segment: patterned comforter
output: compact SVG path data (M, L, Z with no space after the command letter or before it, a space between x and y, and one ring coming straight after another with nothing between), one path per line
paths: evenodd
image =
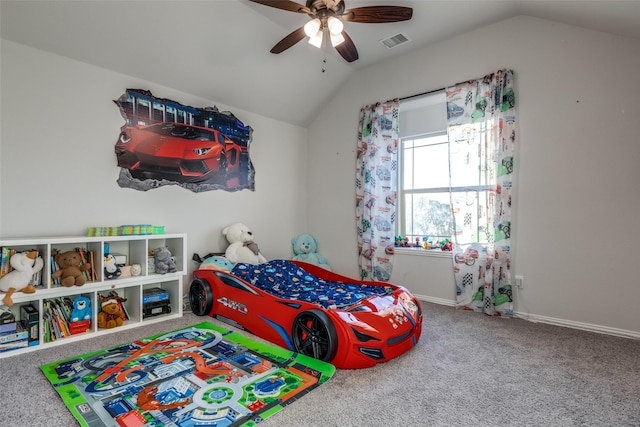
M371 295L389 295L393 289L389 286L378 286L355 283L338 282L325 280L309 273L297 265L287 260L274 260L262 264L256 265L241 263L235 265L231 273L258 288L280 298L299 301L304 301L317 304L327 309L348 307Z

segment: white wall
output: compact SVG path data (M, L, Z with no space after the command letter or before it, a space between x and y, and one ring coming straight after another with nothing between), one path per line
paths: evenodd
M261 251L269 259L291 257L290 237L306 231L306 179L301 159L307 156L307 130L136 79L11 42L2 39L1 107L0 238L75 235L85 235L89 226L110 226L145 223L165 226L168 233L188 232L188 254L224 251L227 245L219 231L225 226L239 220L252 228ZM119 187L116 181L119 172L114 151L114 146L124 121L114 101L128 88L148 89L156 96L198 107L217 105L221 111L230 111L254 129L250 154L256 171L255 191L226 192L221 190L195 193L177 186L170 186L144 192Z
M355 148L359 110L363 105L440 88L487 74L501 68L514 68L519 106L519 140L515 200L517 207L513 227L513 273L525 276L525 288L515 295L515 308L522 316L537 320L626 335L640 336L640 318L637 307L640 296L640 278L634 262L640 237L640 228L636 220L640 207L640 179L638 131L640 89L637 78L640 67L640 41L528 17L518 17L479 29L365 69L347 81L310 127L309 161L309 232L319 237L321 249L334 269L350 275L357 275L357 260L354 205ZM429 260L436 272L431 278L422 257L398 259L391 278L404 284L417 294L454 300L453 278L442 272L449 259Z
M635 220L640 207L637 124L640 112L637 72L640 68L640 42L534 18L520 17L476 30L358 72L337 93L308 130L218 104L255 128L251 154L256 170L256 191L192 193L179 187L167 187L142 193L116 185L118 170L113 149L123 119L112 101L130 87L151 90L155 95L195 106L208 106L216 103L143 81L1 40L0 164L0 238L84 234L87 227L139 222L165 225L168 231L189 233L189 253L222 250L226 245L219 235L220 228L239 219L252 227L266 258L290 257L290 237L304 231L316 235L332 267L343 274L357 276L355 221L355 146L359 108L366 104L436 89L504 68L516 70L520 118L520 141L515 200L518 206L514 222L513 269L525 277L525 289L516 294L516 310L532 319L616 333L640 335L640 317L635 302L640 300L640 282L633 263L640 232ZM399 258L392 279L433 300L453 300L453 278L447 274L448 259Z

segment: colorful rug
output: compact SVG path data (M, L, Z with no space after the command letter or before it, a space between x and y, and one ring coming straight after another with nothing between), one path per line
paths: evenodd
M40 368L61 397L65 404L82 426L92 427L113 426L181 427L202 426L254 426L331 378L335 370L333 365L269 344L265 344L207 322L203 322L190 327L146 338L130 343L44 365Z

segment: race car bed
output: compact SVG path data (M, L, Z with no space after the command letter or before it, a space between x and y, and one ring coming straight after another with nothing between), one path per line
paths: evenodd
M336 274L315 265L297 261L275 260L259 265L237 263L231 272L208 270L196 270L189 291L190 306L195 314L211 316L286 348L333 364L339 368L345 369L370 367L401 355L416 345L421 335L422 313L420 303L403 286L382 282L360 281Z

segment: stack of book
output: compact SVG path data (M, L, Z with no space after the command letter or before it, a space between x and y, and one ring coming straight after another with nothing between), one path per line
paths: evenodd
M15 317L12 312L5 307L0 307L0 352L3 352L26 347L29 345L29 331L24 326L23 322L16 321Z

